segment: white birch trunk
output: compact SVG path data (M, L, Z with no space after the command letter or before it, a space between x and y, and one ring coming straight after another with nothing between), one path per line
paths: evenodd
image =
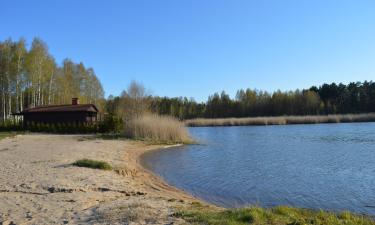
M52 95L52 83L53 81L54 73L52 72L49 84L48 99L48 105L52 104L51 103Z

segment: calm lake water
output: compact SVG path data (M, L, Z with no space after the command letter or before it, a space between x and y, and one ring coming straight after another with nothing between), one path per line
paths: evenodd
M190 128L191 135L201 144L187 146L148 153L143 157L142 162L146 167L164 178L167 182L211 203L227 207L239 207L249 205L257 205L265 207L271 207L279 205L287 205L306 208L334 210L346 210L375 215L375 123L353 123L349 124L292 125L280 126L223 127L209 128Z

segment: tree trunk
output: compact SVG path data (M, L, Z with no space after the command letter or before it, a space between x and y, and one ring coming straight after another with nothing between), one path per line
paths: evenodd
M2 81L2 98L3 114L3 119L4 123L6 119L6 110L5 95L5 88L4 81Z
M20 111L23 111L23 104L24 92L21 90L20 104Z
M16 112L19 111L20 111L20 92L21 90L20 85L21 69L21 57L19 53L17 61L17 66L16 83Z
M48 104L50 105L51 104L52 92L52 85L54 73L52 72L49 84L48 99Z

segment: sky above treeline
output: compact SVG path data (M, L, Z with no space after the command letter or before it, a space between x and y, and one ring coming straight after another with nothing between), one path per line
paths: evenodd
M256 0L147 0L105 0L58 0L54 1L28 0L0 0L0 40L11 38L16 41L23 36L30 45L33 37L39 37L48 44L50 52L59 64L66 57L94 68L103 85L107 96L111 94L119 95L133 79L141 82L156 95L173 97L178 96L192 97L199 101L205 101L210 94L224 90L233 97L239 88L255 88L269 91L305 88L327 82L347 83L353 81L375 80L375 1L329 0Z

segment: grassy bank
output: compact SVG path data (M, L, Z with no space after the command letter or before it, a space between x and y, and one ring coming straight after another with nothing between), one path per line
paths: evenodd
M265 225L273 224L276 225L301 225L305 224L334 225L341 225L345 224L350 225L375 225L375 222L372 218L360 215L355 215L349 212L344 212L337 214L331 212L319 211L315 211L304 209L300 209L282 206L269 209L254 207L238 209L224 210L209 210L201 206L196 206L192 208L194 209L177 212L176 216L182 218L188 222L194 224L217 225L246 225L250 224Z
M184 121L186 126L194 127L213 126L239 126L262 125L275 125L298 124L306 124L329 123L337 123L360 122L375 122L375 113L370 113L366 114L357 114L335 115L324 115L314 116L316 115L308 116L288 116L266 117L259 117L237 118L208 119L201 118L189 120Z

